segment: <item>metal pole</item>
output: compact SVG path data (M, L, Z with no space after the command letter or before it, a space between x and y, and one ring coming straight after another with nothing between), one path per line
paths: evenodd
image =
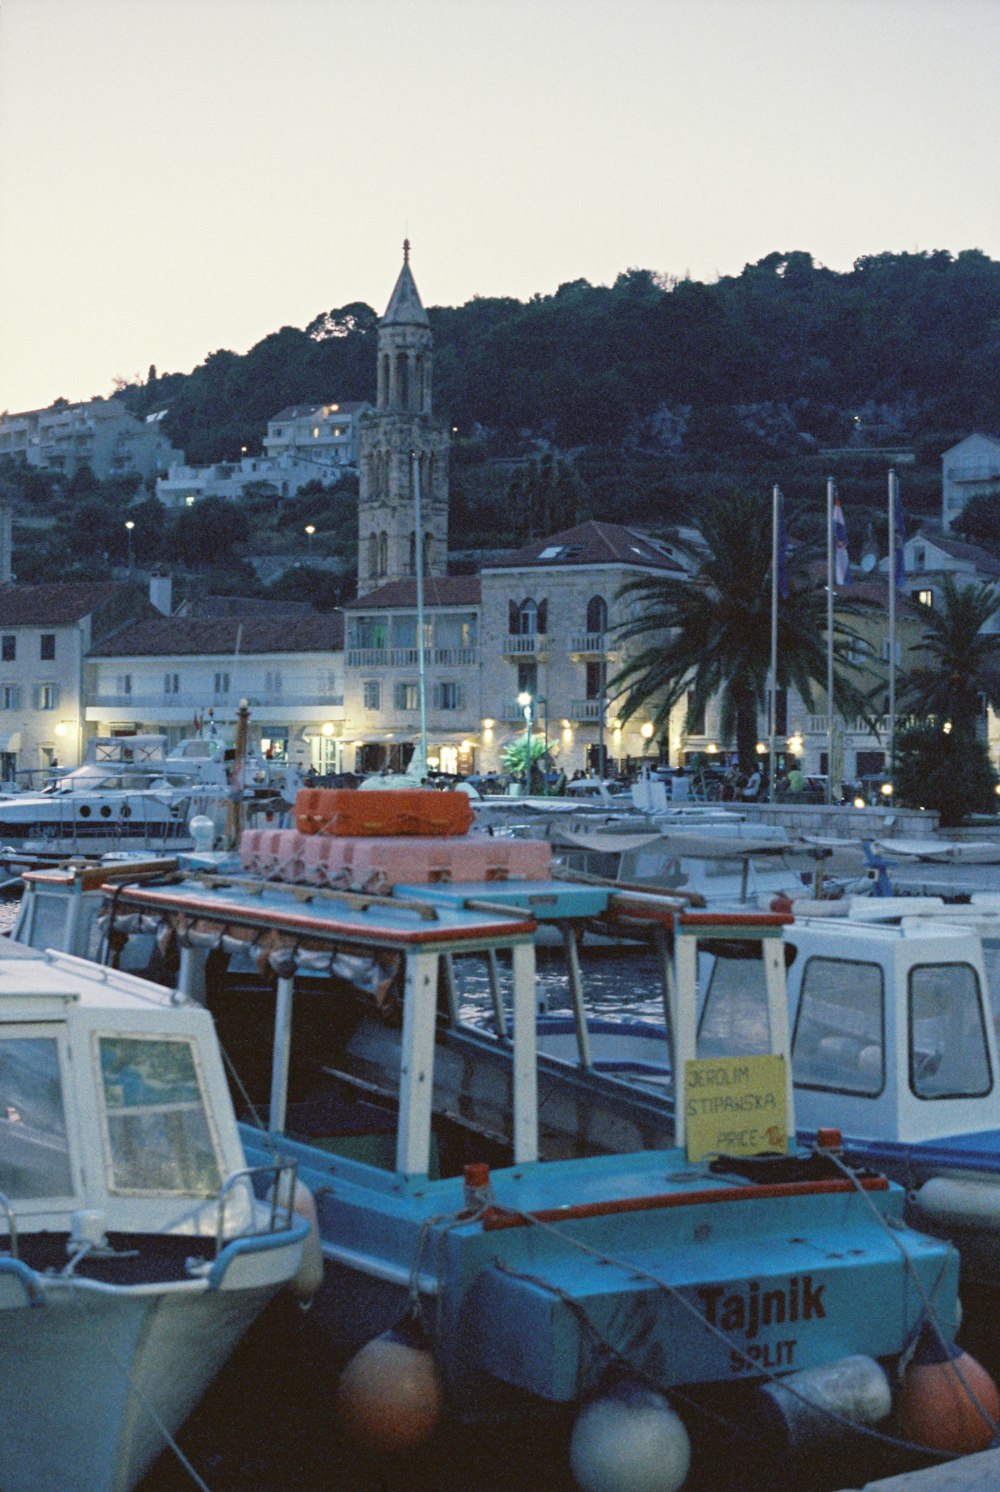
M424 561L419 460L418 452L411 450L410 455L414 500L416 591L417 621L418 691L420 725L421 776L427 772L427 729L423 574Z
M770 674L771 680L769 718L769 740L770 766L768 799L773 804L776 800L776 705L777 683L777 633L778 611L778 515L780 499L780 488L775 484L772 493L772 573Z
M828 805L833 803L834 696L834 673L833 668L834 646L834 554L833 513L836 494L836 483L830 476L827 480L827 692L828 726L827 797Z
M896 691L896 530L895 519L898 496L898 480L895 469L890 469L888 475L888 524L889 544L888 585L889 669L888 674L889 696L889 748L888 755L890 779L894 777L895 769Z
M524 712L526 727L525 733L526 751L524 786L524 796L530 795L531 789L531 750L532 728L532 703L530 698L524 706Z

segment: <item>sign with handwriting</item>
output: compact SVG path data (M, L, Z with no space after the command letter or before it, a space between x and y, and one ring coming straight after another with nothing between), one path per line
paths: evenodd
M788 1128L786 1066L784 1056L770 1054L749 1056L693 1059L686 1062L686 1130L688 1159L693 1162L717 1153L746 1156L771 1152L788 1153Z

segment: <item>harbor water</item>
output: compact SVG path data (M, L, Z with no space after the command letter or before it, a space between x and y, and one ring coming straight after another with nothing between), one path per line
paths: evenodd
M142 1484L139 1492L185 1492L196 1486L216 1492L301 1492L304 1488L341 1492L539 1492L572 1492L568 1453L571 1419L551 1416L500 1428L443 1424L425 1448L403 1460L374 1457L348 1443L339 1429L335 1409L336 1371L309 1314L281 1298L260 1319L180 1435L177 1451L167 1449ZM695 1450L689 1492L771 1492L777 1484L787 1492L830 1492L931 1463L903 1455L873 1439L851 1451L841 1440L799 1462L785 1454L777 1467L772 1446L726 1416L699 1406L697 1421L688 1422ZM582 962L588 1009L596 1016L662 1021L661 989L654 955L644 947L624 946L583 951ZM539 1002L553 1014L571 1008L562 954L538 950ZM970 1349L996 1376L1000 1375L1000 1349L983 1325L985 1306L966 1298L964 1333ZM486 986L464 990L466 1018L488 1021L491 1006Z

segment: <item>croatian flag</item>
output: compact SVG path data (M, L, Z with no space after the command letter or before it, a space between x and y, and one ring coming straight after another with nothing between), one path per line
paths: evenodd
M850 585L850 571L847 536L841 505L838 497L834 505L833 514L834 564L835 583L839 586Z

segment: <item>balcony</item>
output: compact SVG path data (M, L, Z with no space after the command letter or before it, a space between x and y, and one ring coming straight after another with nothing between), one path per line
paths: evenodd
M195 713L202 713L210 706L225 713L234 708L240 697L247 697L252 711L263 707L274 708L343 707L344 696L323 690L309 691L278 690L251 692L247 696L233 689L227 694L215 694L209 691L170 693L159 691L143 693L117 693L100 691L90 702L94 708L103 711L121 711L146 717L182 709L193 717Z
M546 634L537 633L533 634L524 634L508 635L503 644L503 650L504 656L522 659L529 658L536 658L548 652L548 640Z
M419 666L420 652L417 648L362 648L348 648L346 658L348 667L362 668L385 667L402 668ZM449 667L478 665L479 659L479 649L476 645L455 647L429 647L424 650L424 665Z
M593 633L571 634L569 641L569 653L579 657L610 657L616 650L612 644L611 639L606 632Z
M606 703L598 698L570 702L569 718L578 723L599 725L602 717L602 707L605 714L607 708Z

